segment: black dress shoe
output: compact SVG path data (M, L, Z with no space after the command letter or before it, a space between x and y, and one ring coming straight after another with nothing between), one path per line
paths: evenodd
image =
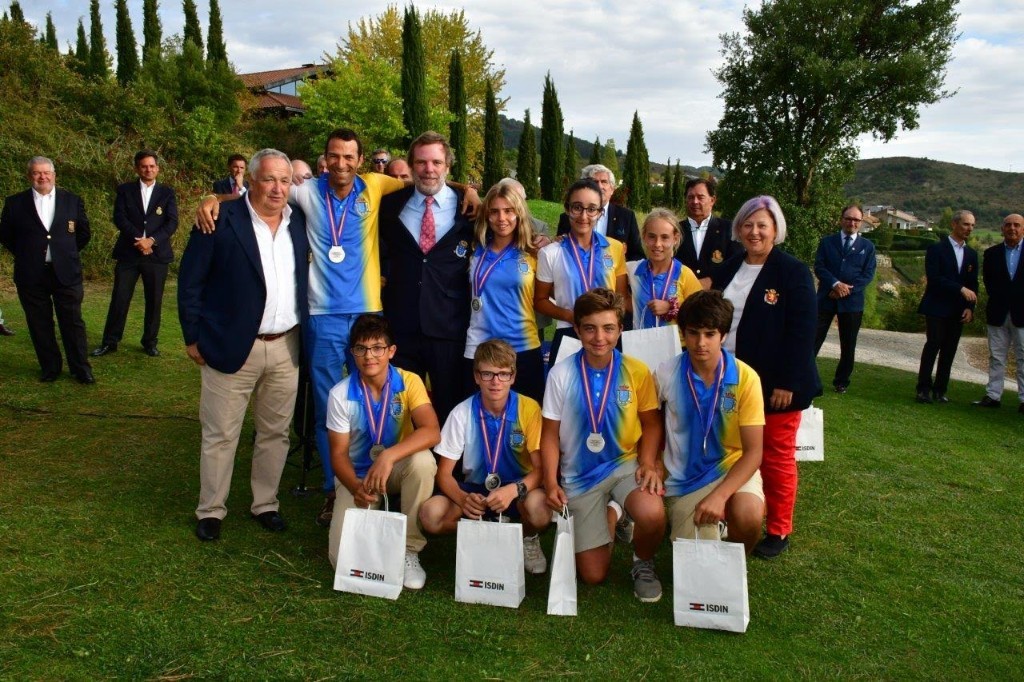
M214 517L206 517L199 520L196 526L195 533L198 539L202 541L211 541L219 539L221 527L221 520Z
M58 379L60 375L60 370L55 372L42 372L39 379L40 382L49 383L54 382Z
M14 331L8 328L4 324L0 324L0 336L11 336L16 335Z
M949 398L943 393L933 393L932 397L934 402L941 404L945 404L950 402Z
M117 351L117 344L105 344L93 350L90 354L93 357L100 357Z
M287 526L285 521L278 511L267 511L257 515L253 513L252 517L265 529L269 531L276 532L284 531Z
M160 352L156 346L151 346L153 347L148 347L144 348L144 353L151 357L156 357L160 356Z
M75 375L75 379L81 384L88 385L95 384L96 382L91 370L87 370Z
M835 385L834 387L834 391L839 394L844 394L848 391L848 386L842 385Z
M928 404L932 403L932 399L927 391L918 391L916 397L916 401L919 403Z
M1001 401L992 399L989 396L985 395L981 400L975 401L972 404L976 406L988 408L999 408L1001 405Z

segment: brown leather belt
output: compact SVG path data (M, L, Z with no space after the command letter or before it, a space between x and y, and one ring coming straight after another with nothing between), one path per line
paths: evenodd
M265 342L273 341L285 336L293 331L297 327L293 327L281 333L265 334L258 334L256 338Z

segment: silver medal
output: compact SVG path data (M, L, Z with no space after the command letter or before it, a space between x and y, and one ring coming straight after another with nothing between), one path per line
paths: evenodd
M383 445L378 444L371 447L369 452L369 456L371 460L375 461L382 452L386 449Z
M485 479L484 483L484 487L489 491L493 491L497 489L501 486L501 480L499 475L495 473L490 473Z
M478 312L482 309L483 305L481 297L474 297L471 302L471 306L473 311Z
M586 441L586 445L589 451L593 453L600 453L605 447L605 440L601 433L593 432L588 435Z
M341 263L345 258L345 252L342 246L334 246L330 249L328 253L328 257L331 262L337 263Z

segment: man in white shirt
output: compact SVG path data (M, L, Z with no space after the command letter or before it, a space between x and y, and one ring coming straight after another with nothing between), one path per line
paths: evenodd
M7 197L0 219L0 241L14 256L14 279L41 370L40 381L53 383L62 371L62 357L56 338L54 319L55 313L70 371L79 382L85 384L95 383L87 355L86 329L81 313L83 290L80 251L88 244L91 235L84 205L80 197L55 186L56 172L52 160L38 155L28 163L28 178L32 186L29 190Z
M289 446L289 431L297 390L301 323L308 315L308 243L303 211L287 205L292 169L286 154L267 148L257 153L250 163L249 190L241 201L224 203L212 234L194 228L180 264L178 300L179 316L188 355L201 368L202 385L200 408L202 435L200 466L201 490L197 513L196 537L204 541L219 539L240 431L251 396L256 436L253 448L251 483L253 494L251 516L268 531L283 531L287 525L279 512L278 489Z

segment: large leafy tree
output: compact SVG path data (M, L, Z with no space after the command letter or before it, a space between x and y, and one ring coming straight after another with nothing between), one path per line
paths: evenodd
M116 40L117 64L116 75L118 82L122 85L126 85L136 79L139 68L139 60L136 45L136 40L127 5L127 0L116 0Z
M545 76L542 103L542 124L540 148L540 180L541 198L550 201L560 200L561 179L564 166L564 150L562 146L563 130L563 122L562 113L553 81L549 73Z
M945 73L956 37L956 0L769 0L756 9L744 9L745 33L722 36L725 64L715 73L723 87L724 111L717 129L707 135L707 150L713 153L715 164L727 172L719 205L727 213L752 195L770 193L780 200L790 225L787 249L809 260L821 233L833 227L835 217L844 200L842 186L851 176L857 155L856 138L867 133L884 142L893 139L899 131L917 128L919 107L951 96L944 88Z
M449 141L454 157L454 162L451 169L451 177L458 182L465 182L469 165L467 157L468 128L466 95L460 49L452 52L449 64L448 77L448 109L452 119L449 125Z
M537 159L535 130L532 124L529 109L525 111L524 123L518 148L516 177L523 186L528 198L538 198L540 193L537 175Z
M415 8L411 5L405 9L402 36L402 57L401 84L403 111L403 122L407 133L405 141L407 145L416 137L429 129L429 114L427 104L425 58L419 14Z
M622 183L627 205L631 208L647 212L651 207L650 190L650 164L648 151L646 147L642 125L636 111L632 123L624 163Z

